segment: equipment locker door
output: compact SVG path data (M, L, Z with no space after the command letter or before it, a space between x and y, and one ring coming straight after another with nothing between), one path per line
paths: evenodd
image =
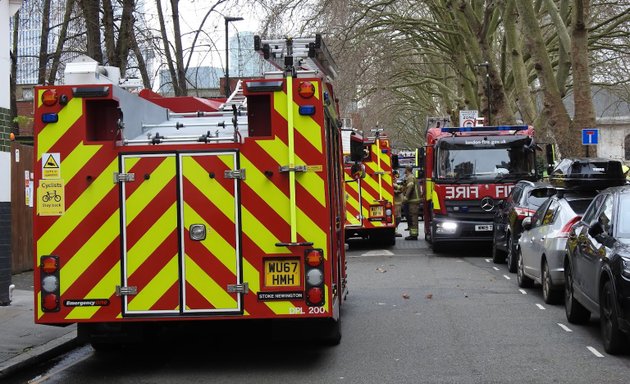
M360 178L354 179L349 179L347 174L346 176L345 185L346 199L346 226L351 226L362 227L364 218L363 206L362 185L361 186L362 181Z
M233 288L241 286L241 269L238 203L238 181L225 173L237 168L237 152L202 152L198 153L121 155L121 173L134 176L132 181L127 176L121 184L122 208L123 279L121 291L123 296L123 315L159 314L172 315L204 313L212 314L242 313L242 295Z

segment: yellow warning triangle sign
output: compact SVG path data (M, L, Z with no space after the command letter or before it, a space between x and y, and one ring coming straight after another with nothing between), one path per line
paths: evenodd
M57 162L54 158L52 154L50 154L43 167L44 168L59 168L59 166Z

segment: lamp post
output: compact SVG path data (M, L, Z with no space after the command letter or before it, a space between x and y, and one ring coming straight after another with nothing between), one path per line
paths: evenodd
M228 35L228 28L229 22L244 20L242 17L234 17L224 16L225 24L225 51L226 57L225 78L225 82L224 86L225 92L226 97L229 97L231 92L230 88L229 77L229 58Z
M489 71L489 64L486 60L486 62L478 64L475 65L478 67L485 67L486 71L486 91L487 103L488 125L492 127L491 110L490 102L491 96L490 80Z

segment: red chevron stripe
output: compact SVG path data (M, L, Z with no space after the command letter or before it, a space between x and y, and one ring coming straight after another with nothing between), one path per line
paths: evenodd
M211 303L196 289L191 284L187 282L185 287L186 291L186 307L191 310L202 309L215 309L215 306Z
M179 305L179 293L180 291L179 280L172 284L163 296L159 299L156 302L149 310L176 310Z
M196 213L200 215L211 227L211 229L218 233L224 240L234 247L236 246L235 237L235 227L234 218L226 216L214 203L214 202L195 187L189 180L185 179L184 181L185 199L186 201Z

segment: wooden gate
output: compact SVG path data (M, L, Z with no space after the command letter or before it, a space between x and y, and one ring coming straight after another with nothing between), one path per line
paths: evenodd
M32 182L33 162L33 147L28 145L12 142L10 147L11 153L11 238L12 260L12 273L19 273L33 269L33 202L34 194Z

